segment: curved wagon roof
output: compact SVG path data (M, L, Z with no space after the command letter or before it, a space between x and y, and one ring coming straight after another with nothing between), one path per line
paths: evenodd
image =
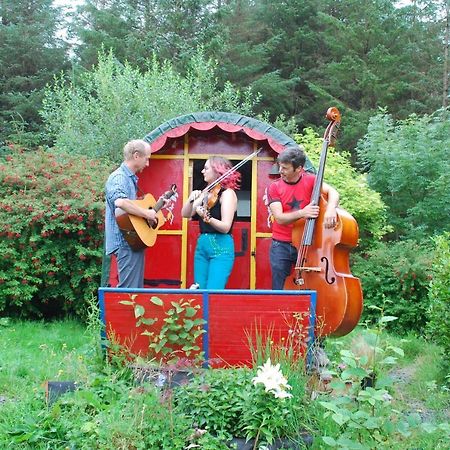
M213 111L206 112L197 112L184 115L168 120L146 135L144 139L152 145L152 153L156 152L162 148L166 142L168 138L176 138L185 135L191 128L197 130L209 130L216 127L228 132L243 132L252 139L259 141L267 141L271 148L278 153L290 147L298 147L298 144L291 138L271 125L250 117L233 113Z

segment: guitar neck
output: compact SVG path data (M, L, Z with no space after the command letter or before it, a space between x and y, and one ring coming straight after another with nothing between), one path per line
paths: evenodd
M164 198L160 198L155 204L153 207L152 207L148 209L152 209L156 212L158 212L160 210L164 203Z

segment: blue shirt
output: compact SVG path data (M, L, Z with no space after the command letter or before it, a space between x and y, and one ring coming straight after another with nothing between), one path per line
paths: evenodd
M115 218L115 201L120 198L126 198L131 200L135 200L137 195L137 186L138 178L128 167L124 162L120 167L110 174L106 183L105 188L106 207L105 210L105 230L106 254L114 253L119 248L129 246L119 229L118 225Z

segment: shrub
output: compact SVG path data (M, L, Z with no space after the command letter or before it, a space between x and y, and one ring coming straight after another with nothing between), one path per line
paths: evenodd
M411 331L422 332L425 327L429 303L428 296L428 290L431 274L432 251L419 243L412 241L402 241L394 243L381 243L365 255L355 255L355 261L352 267L353 274L360 278L364 294L365 307L362 317L372 323L376 322L378 312L367 307L371 305L383 307L386 315L398 317L396 321L389 323L389 329L403 334Z
M429 293L429 300L430 306L428 312L428 319L427 330L433 341L443 347L444 355L450 353L450 291L449 287L450 273L450 232L435 238L436 250L432 268L433 277L431 283ZM450 365L448 358L443 358L445 368L448 372Z
M395 238L421 238L441 233L441 230L450 231L448 219L450 212L448 199L450 195L450 185L447 180L450 169L450 160L447 155L450 142L450 116L445 108L429 116L418 117L414 115L405 120L396 123L392 117L384 111L370 119L367 134L358 144L357 152L364 167L368 172L369 186L379 192L387 205L389 222L394 228Z
M272 444L276 438L287 438L297 441L301 439L299 432L303 430L308 419L305 404L305 391L297 391L281 370L279 364L272 364L270 358L265 364L259 367L257 371L243 367L237 368L208 370L200 377L196 377L191 383L181 386L174 391L175 411L181 415L189 418L198 428L207 430L212 434L226 441L234 437L242 439L255 440L255 444Z
M244 436L245 432L240 425L240 416L242 412L242 406L246 392L250 389L253 372L245 368L236 368L234 369L218 369L205 371L204 376L195 378L191 383L179 387L174 393L174 401L178 412L191 418L199 428L207 428L212 433L224 439L229 439L234 436Z
M0 220L2 224L0 247L0 311L6 311L9 315L32 316L53 315L57 313L74 313L83 317L89 299L98 287L101 273L103 233L103 184L110 170L107 164L84 157L50 153L42 150L31 152L13 150L0 165Z
M134 137L143 136L162 123L179 115L205 110L220 110L245 114L251 114L254 106L260 97L249 90L240 91L228 83L220 90L214 73L216 64L205 58L200 49L191 59L186 77L177 73L170 62L159 63L155 58L148 60L148 70L143 73L129 64L122 65L112 54L100 54L98 66L85 74L78 84L67 85L65 77L59 78L46 92L41 113L45 123L49 137L55 139L56 147L85 155L108 156L117 162L121 160L123 143Z

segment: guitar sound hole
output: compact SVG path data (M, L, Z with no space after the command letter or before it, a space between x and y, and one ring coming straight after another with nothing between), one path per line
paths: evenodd
M158 218L156 218L155 221L153 221L147 220L147 223L149 227L153 229L157 229L158 225Z

